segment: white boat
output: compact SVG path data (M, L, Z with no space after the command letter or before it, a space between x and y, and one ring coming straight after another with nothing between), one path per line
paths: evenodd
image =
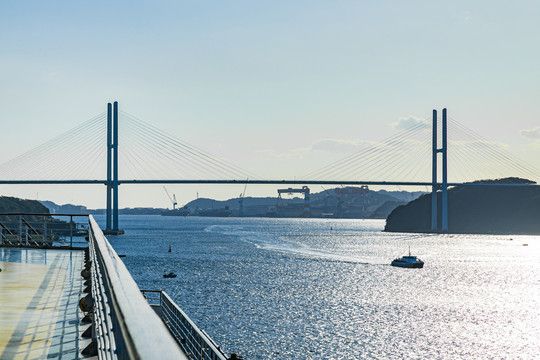
M411 255L410 251L410 247L409 250L409 255L394 259L391 263L392 266L407 268L423 268L424 264L424 262L415 256Z

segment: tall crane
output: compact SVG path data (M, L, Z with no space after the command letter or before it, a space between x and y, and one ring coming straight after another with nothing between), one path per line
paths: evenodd
M246 191L247 185L247 183L246 183L242 193L239 196L239 216L243 216L244 210L244 199Z
M173 207L173 211L174 210L176 209L177 201L174 193L172 197L171 197L169 193L165 187L164 185L163 188L165 191L167 195L172 203Z
M278 189L278 203L281 198L281 194L284 193L290 194L295 193L303 193L304 195L304 210L302 215L306 217L310 217L311 215L310 200L310 190L308 186L304 186L300 189L289 188L287 189Z

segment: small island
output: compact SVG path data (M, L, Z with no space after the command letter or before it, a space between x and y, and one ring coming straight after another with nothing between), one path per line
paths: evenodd
M496 185L490 186L458 186L448 189L448 233L489 234L540 234L540 187L519 187L497 186L496 184L537 184L529 179L513 178L508 178L492 180L482 180L474 183L488 183ZM385 231L392 232L431 232L431 194L425 194L405 205L398 206L391 212L386 221ZM438 192L438 212L440 225L441 203L441 193Z

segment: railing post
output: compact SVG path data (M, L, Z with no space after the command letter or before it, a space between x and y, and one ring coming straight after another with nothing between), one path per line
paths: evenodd
M46 216L42 217L44 218L43 222L44 222L43 226L44 232L44 242L46 245L48 241L47 226L47 218ZM51 246L53 246L53 241L51 241Z
M70 216L70 248L72 248L73 234L73 216Z
M18 241L21 246L23 242L22 229L22 215L19 215L19 241Z

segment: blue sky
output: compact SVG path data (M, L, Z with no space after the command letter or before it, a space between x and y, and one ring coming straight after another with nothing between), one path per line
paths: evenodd
M506 145L510 150L540 168L540 103L538 99L540 92L540 4L536 1L257 1L76 1L1 1L0 6L0 116L3 125L0 164L104 111L107 101L119 100L122 109L180 138L256 173L279 178L294 178L322 166L321 160L340 159L362 141L376 141L391 134L399 118L428 117L432 109L448 108L451 116L486 138ZM59 202L77 202L93 207L103 207L104 189L14 187L1 186L0 193L31 198L39 197ZM127 188L120 199L124 206L167 206L162 187ZM192 199L197 191L202 195L223 198L236 196L243 189L172 187L180 202ZM275 188L248 188L252 195L275 194Z

